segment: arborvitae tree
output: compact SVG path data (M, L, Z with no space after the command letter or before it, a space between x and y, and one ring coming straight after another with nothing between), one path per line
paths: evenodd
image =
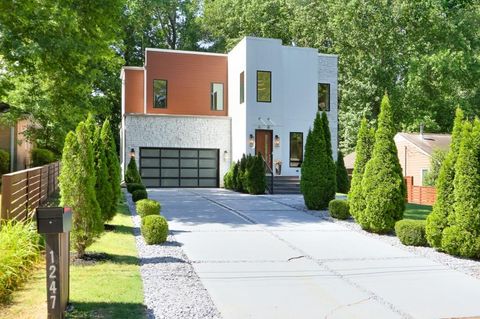
M78 126L75 133L71 132L67 135L63 151L61 173L59 177L60 186L61 204L63 206L71 207L73 212L72 231L72 242L77 254L80 259L85 253L85 249L93 243L94 239L100 235L103 229L103 225L101 215L100 208L96 198L95 187L95 183L96 177L95 172L93 150L88 129L82 121Z
M328 155L333 158L332 148L331 141L331 136L330 132L329 123L327 115L325 111L323 111L322 114L322 124L324 132L325 144L326 150Z
M247 179L248 181L247 185L247 189L248 193L253 194L264 194L266 186L266 178L264 164L263 160L260 154L258 152L257 156L251 157L251 163L247 170Z
M365 199L362 190L362 181L366 164L370 160L374 142L374 133L373 129L368 129L367 120L363 117L358 134L356 148L355 150L356 154L353 172L352 175L351 186L348 198L350 208L350 212L353 217L358 220L358 216L366 208Z
M393 230L396 221L402 219L405 206L405 201L406 189L397 153L397 149L394 140L396 132L393 120L393 112L387 95L385 95L382 100L380 113L378 121L378 128L375 134L375 143L373 149L372 157L367 163L362 181L362 191L365 197L366 206L364 211L357 215L357 219L362 228L377 233L385 233Z
M336 164L336 178L337 192L342 193L348 193L350 187L350 183L347 170L345 166L344 159L342 152L340 151L338 154Z
M473 127L469 122L465 122L463 130L461 145L455 166L454 189L454 213L449 216L449 223L451 224L444 229L441 241L441 248L448 253L464 257L475 258L480 257L480 122L477 118L474 122Z
M325 142L327 158L325 165L323 173L326 178L325 190L323 193L323 201L327 203L325 207L326 208L328 207L328 203L335 198L336 191L337 187L336 166L332 153L331 137L328 119L325 110L322 114L322 126Z
M114 217L117 211L117 206L121 193L120 185L121 173L118 154L116 148L115 139L112 132L110 122L107 118L103 123L100 134L101 140L104 146L105 152L106 161L108 169L108 181L111 188L112 199L110 202L111 204L108 215L110 219Z
M233 190L237 190L238 188L237 184L238 180L239 164L238 160L234 165L233 167L232 174L232 179L231 184L232 182L232 188Z
M436 191L437 197L431 213L428 216L426 220L426 235L428 243L433 247L437 248L441 248L442 234L443 231L448 224L449 216L453 214L455 201L454 194L454 189L455 167L461 143L462 135L462 131L464 115L461 109L456 109L456 115L452 132L452 138L449 151L441 167L436 183Z
M98 201L100 206L102 217L103 222L110 221L113 217L111 209L112 205L113 197L113 190L109 180L109 173L108 169L105 148L109 146L102 143L101 136L101 130L99 126L96 126L94 134L93 143L94 154L96 175L96 182L95 187L97 199L102 199Z
M127 184L132 183L136 183L140 184L142 183L140 174L139 173L136 163L135 157L133 156L132 156L127 167L127 169L125 173L125 181Z
M244 175L246 171L247 158L246 158L245 154L243 154L241 160L240 158L239 164L237 178L236 184L237 188L237 191L241 192L245 192L246 190L244 183Z

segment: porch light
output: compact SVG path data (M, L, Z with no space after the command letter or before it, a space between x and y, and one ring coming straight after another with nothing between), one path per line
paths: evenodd
M223 157L224 161L228 161L228 152L226 149L223 154Z
M275 135L274 140L274 145L277 147L281 146L280 145L280 139L279 135Z
M133 148L131 148L130 155L130 157L135 157L135 149Z
M250 134L249 137L249 146L252 148L254 148L255 144L254 138L253 134Z

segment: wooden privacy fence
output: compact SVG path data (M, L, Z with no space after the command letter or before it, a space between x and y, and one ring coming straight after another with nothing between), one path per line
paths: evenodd
M25 170L3 175L2 180L1 208L0 217L1 220L9 219L24 220L32 216L36 208L47 201L48 197L58 189L58 178L60 170L60 165L58 161L50 164Z
M413 203L423 205L428 205L432 206L435 202L436 198L436 191L435 187L427 186L417 186L413 185L413 176L405 176L405 180L407 188L407 199L408 203Z

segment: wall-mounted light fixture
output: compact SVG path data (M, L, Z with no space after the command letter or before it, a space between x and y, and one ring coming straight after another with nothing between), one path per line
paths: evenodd
M135 149L133 148L131 148L130 155L130 157L135 157Z
M250 134L249 137L249 146L252 148L256 147L255 146L255 142L253 134Z
M279 147L280 145L280 139L279 135L275 135L274 139L274 143L275 147Z
M228 161L229 156L228 158L228 152L226 149L223 154L223 157L224 161Z

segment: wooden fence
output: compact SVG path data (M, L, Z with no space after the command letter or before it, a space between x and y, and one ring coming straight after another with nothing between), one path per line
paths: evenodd
M58 161L47 165L2 175L2 182L1 205L0 219L10 219L23 220L32 217L36 208L47 201L48 197L58 189L58 178L60 170L60 165Z
M423 205L428 205L432 206L435 202L436 198L436 191L435 187L425 186L417 186L413 185L413 176L405 176L405 180L407 188L407 199L408 203L413 203Z

